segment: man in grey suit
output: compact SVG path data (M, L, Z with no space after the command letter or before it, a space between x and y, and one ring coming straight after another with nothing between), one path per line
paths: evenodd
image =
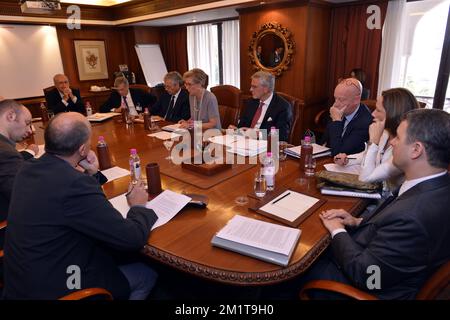
M320 259L307 276L309 280L314 279L336 280L356 286L383 299L414 299L419 290L430 275L441 265L449 260L450 254L448 247L450 240L450 216L449 212L450 202L450 177L447 169L450 162L450 114L440 110L419 109L407 113L397 130L397 136L391 143L393 147L393 163L405 173L405 181L396 192L368 216L361 218L355 218L342 209L334 209L323 212L320 218L332 237L331 248L327 256Z
M7 215L14 180L15 176L23 161L33 157L39 150L37 146L33 144L28 146L27 149L19 153L15 148L15 144L25 139L32 133L31 126L31 114L27 108L14 100L7 99L0 101L0 221L5 220Z

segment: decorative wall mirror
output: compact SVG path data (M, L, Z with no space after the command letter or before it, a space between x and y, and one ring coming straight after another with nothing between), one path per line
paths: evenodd
M287 70L292 58L295 46L295 42L291 38L291 33L287 28L283 28L280 23L273 22L269 22L262 25L259 31L253 33L252 39L249 46L249 53L248 53L252 65L255 70L262 70L270 72L277 76L280 76L284 70Z

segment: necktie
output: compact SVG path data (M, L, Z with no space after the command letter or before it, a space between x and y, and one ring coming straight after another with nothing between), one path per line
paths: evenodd
M263 106L264 106L264 102L261 101L256 111L251 123L251 128L255 128L255 126L257 123L261 115Z
M346 131L346 129L350 121L348 121L346 117L344 117L343 122L344 123L343 128L342 134L341 136L343 137Z
M130 111L126 98L126 96L121 97L123 98L123 103L125 106L128 112Z
M172 110L174 106L174 102L175 96L171 96L171 98L168 108L164 117L165 120L170 120L172 112Z

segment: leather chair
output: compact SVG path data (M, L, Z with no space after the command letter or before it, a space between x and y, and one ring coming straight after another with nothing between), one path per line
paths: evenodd
M84 289L76 291L65 296L59 299L60 300L81 300L83 299L96 297L101 298L105 300L113 300L113 298L111 294L108 290L101 288L86 288L88 289ZM0 222L0 230L5 229L7 226L7 221L4 221ZM4 252L1 248L0 253L0 260L4 257ZM3 284L1 280L3 280L4 279L0 279L0 289L3 288Z
M211 92L216 96L218 103L219 107L219 111L222 128L226 129L230 124L235 125L237 124L240 115L241 109L241 90L233 86L229 85L221 85L210 88Z
M301 109L300 111L301 104L302 104L300 99L294 97L289 95L282 92L276 92L276 93L290 103L292 109L293 119L291 125L291 129L287 143L294 144L297 137L298 139L302 133L303 132L299 132L300 130L299 126L301 125L300 120L300 115Z
M153 89L148 86L143 84L131 84L130 83L129 88L142 90L143 91L147 93L151 93L152 90Z
M448 296L450 288L450 261L447 261L427 280L420 290L416 297L417 300L425 300L444 299L448 300L450 297ZM378 298L368 293L349 285L334 281L326 280L315 280L307 283L301 290L299 295L301 300L309 300L308 292L312 290L323 290L338 293L357 300L377 300Z

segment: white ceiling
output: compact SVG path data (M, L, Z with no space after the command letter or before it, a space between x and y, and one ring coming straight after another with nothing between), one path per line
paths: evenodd
M189 24L210 21L227 19L231 18L238 17L238 13L235 9L239 6L232 6L226 7L213 9L192 13L185 14L162 18L150 20L129 24L135 26L149 26L158 27L178 25ZM351 2L356 0L326 0L324 1L335 3Z

